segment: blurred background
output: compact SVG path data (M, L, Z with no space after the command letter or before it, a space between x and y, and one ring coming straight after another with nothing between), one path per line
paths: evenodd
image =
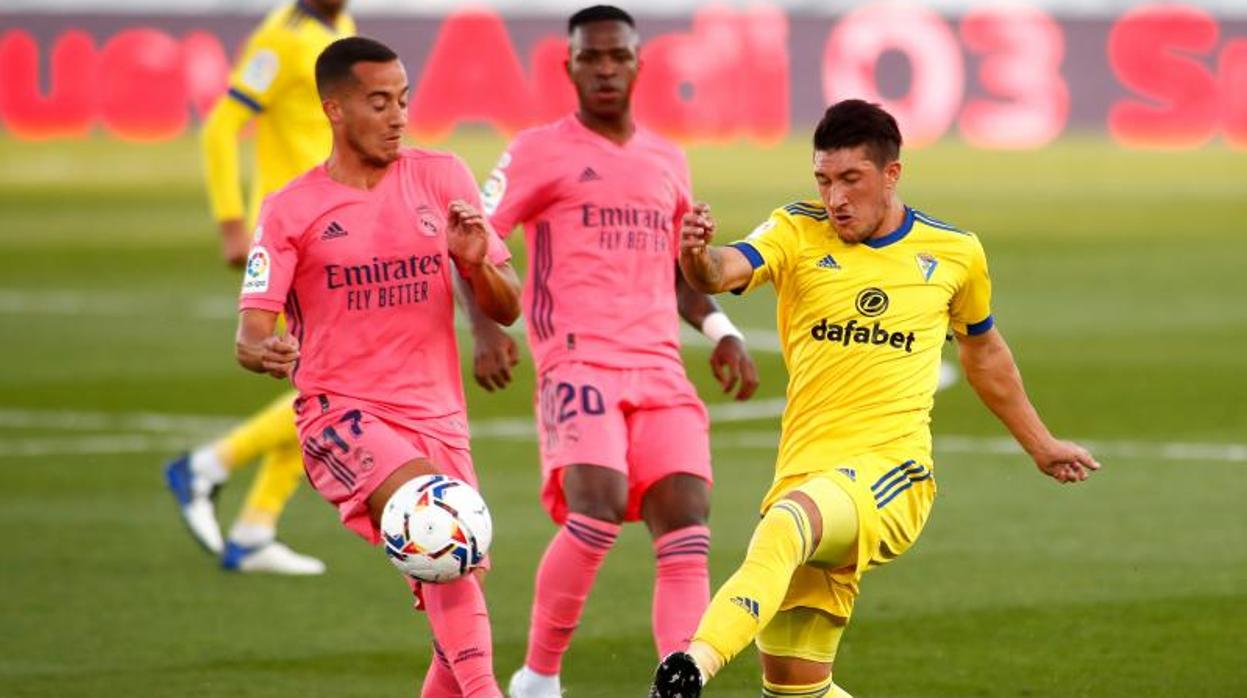
M1106 468L1086 485L1064 489L1042 478L962 382L938 395L934 426L941 497L921 542L899 563L871 573L836 665L837 682L856 696L1247 696L1241 629L1247 625L1247 130L1247 4L1234 0L1155 4L1109 1L874 3L824 2L717 3L655 0L622 4L638 18L644 64L634 100L638 120L687 146L697 195L714 206L725 236L743 235L778 206L814 195L807 140L824 106L847 96L878 100L897 115L907 140L902 194L908 203L981 235L992 265L997 323L1012 344L1034 400L1055 432L1090 444ZM6 0L0 8L0 535L0 696L414 696L429 654L425 622L407 608L407 590L378 552L358 543L310 488L303 487L282 520L282 538L328 562L328 575L305 579L228 575L189 541L160 472L169 457L211 438L278 393L281 386L237 369L231 351L239 272L220 263L218 235L206 201L197 135L247 35L275 4L264 0ZM458 151L482 179L517 130L562 116L576 104L563 70L566 17L582 5L548 0L476 3L352 0L358 30L397 49L412 79L411 143ZM535 566L553 527L537 504L538 465L531 424L532 364L525 353L514 386L490 395L468 383L475 461L498 528L489 590L500 678L521 663ZM712 582L718 584L741 557L772 470L785 382L770 291L721 301L746 335L764 380L753 402L731 404L712 383L705 339L687 332L687 369L711 407L716 477ZM564 666L568 696L642 696L655 659L648 629L653 558L644 531L631 526L610 556ZM758 668L744 657L715 681L708 696L757 696ZM224 521L238 508L245 486L227 490L219 503ZM524 267L519 235L510 244Z

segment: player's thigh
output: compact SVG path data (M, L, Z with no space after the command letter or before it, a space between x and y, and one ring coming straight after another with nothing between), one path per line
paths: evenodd
M708 414L692 386L682 374L672 371L640 371L640 407L628 414L628 459L630 478L630 512L637 517L648 499L646 520L665 511L677 517L676 511L683 509L691 518L684 525L704 524L709 508L709 488L713 481L710 455ZM663 524L678 528L680 522L674 520Z
M608 512L623 506L617 504L620 497L626 503L628 475L627 448L627 429L620 402L622 383L619 371L573 362L565 362L546 369L539 378L535 402L543 482L542 503L557 522L561 522L569 510L598 518L615 518L602 510L604 505Z
M831 675L833 664L847 621L818 609L803 607L793 607L779 612L759 633L756 642L762 656L763 672L769 682L787 685L816 683Z

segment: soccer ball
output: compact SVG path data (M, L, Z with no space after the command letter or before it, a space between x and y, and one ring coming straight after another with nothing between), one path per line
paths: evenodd
M452 581L466 574L483 561L492 540L492 521L486 504L478 492L465 482L448 476L437 474L418 477L403 484L390 498L382 514L380 526L387 556L400 571L422 582L441 583Z

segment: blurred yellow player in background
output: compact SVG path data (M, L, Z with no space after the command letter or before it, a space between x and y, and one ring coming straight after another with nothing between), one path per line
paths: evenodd
M224 261L240 267L246 259L261 201L293 178L329 157L332 135L323 114L314 79L315 60L323 48L335 40L355 33L354 21L343 11L347 0L301 0L273 9L250 37L230 79L228 92L219 100L205 122L201 141L211 210L221 229ZM294 424L293 392L286 392L228 434L172 461L166 468L166 480L181 509L182 516L195 540L220 558L224 570L289 574L321 574L326 566L319 559L299 554L275 539L277 521L303 475L302 458ZM235 470L262 456L261 467L227 540L223 540L215 510L215 494ZM244 126L255 121L255 165L245 221L238 151L239 139Z

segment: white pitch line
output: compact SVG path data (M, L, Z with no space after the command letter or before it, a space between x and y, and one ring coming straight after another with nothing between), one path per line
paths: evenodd
M140 434L114 434L78 436L0 439L0 459L47 456L170 453L185 449L194 444L191 436ZM1084 444L1100 459L1158 460L1188 462L1215 462L1238 463L1247 462L1247 444L1220 443L1116 441L1108 440L1083 440ZM935 452L948 454L999 455L1022 455L1021 449L1010 439L998 437L979 437L964 435L943 435L935 437ZM479 441L535 441L536 434L530 421L519 419L484 420L473 428L473 438ZM715 433L711 444L716 448L775 451L779 440L779 431L753 430L740 432Z
M182 451L191 445L186 437L158 436L147 434L118 434L65 437L46 437L15 439L0 439L0 460L11 458L76 455L83 456L90 455L141 454Z
M124 413L36 410L0 408L0 429L51 429L75 432L111 432L8 438L0 438L0 459L62 455L96 455L174 452L195 445L201 438L222 432L237 421L230 417L140 412ZM1145 459L1172 461L1247 462L1247 443L1152 442L1129 440L1079 440L1100 458ZM1020 455L1021 449L1009 438L960 435L939 435L935 437L935 451L949 454ZM480 441L536 441L536 428L530 416L478 420L471 425L472 437ZM775 417L782 412L784 401L781 397L742 403L722 403L709 406L712 423L722 424L746 422ZM772 429L715 432L711 444L716 448L776 450L780 432Z
M214 433L230 428L241 420L235 417L139 412L125 412L121 413L50 410L31 410L8 408L0 408L0 428L13 428L82 431L126 432L130 431L178 434L191 434Z

